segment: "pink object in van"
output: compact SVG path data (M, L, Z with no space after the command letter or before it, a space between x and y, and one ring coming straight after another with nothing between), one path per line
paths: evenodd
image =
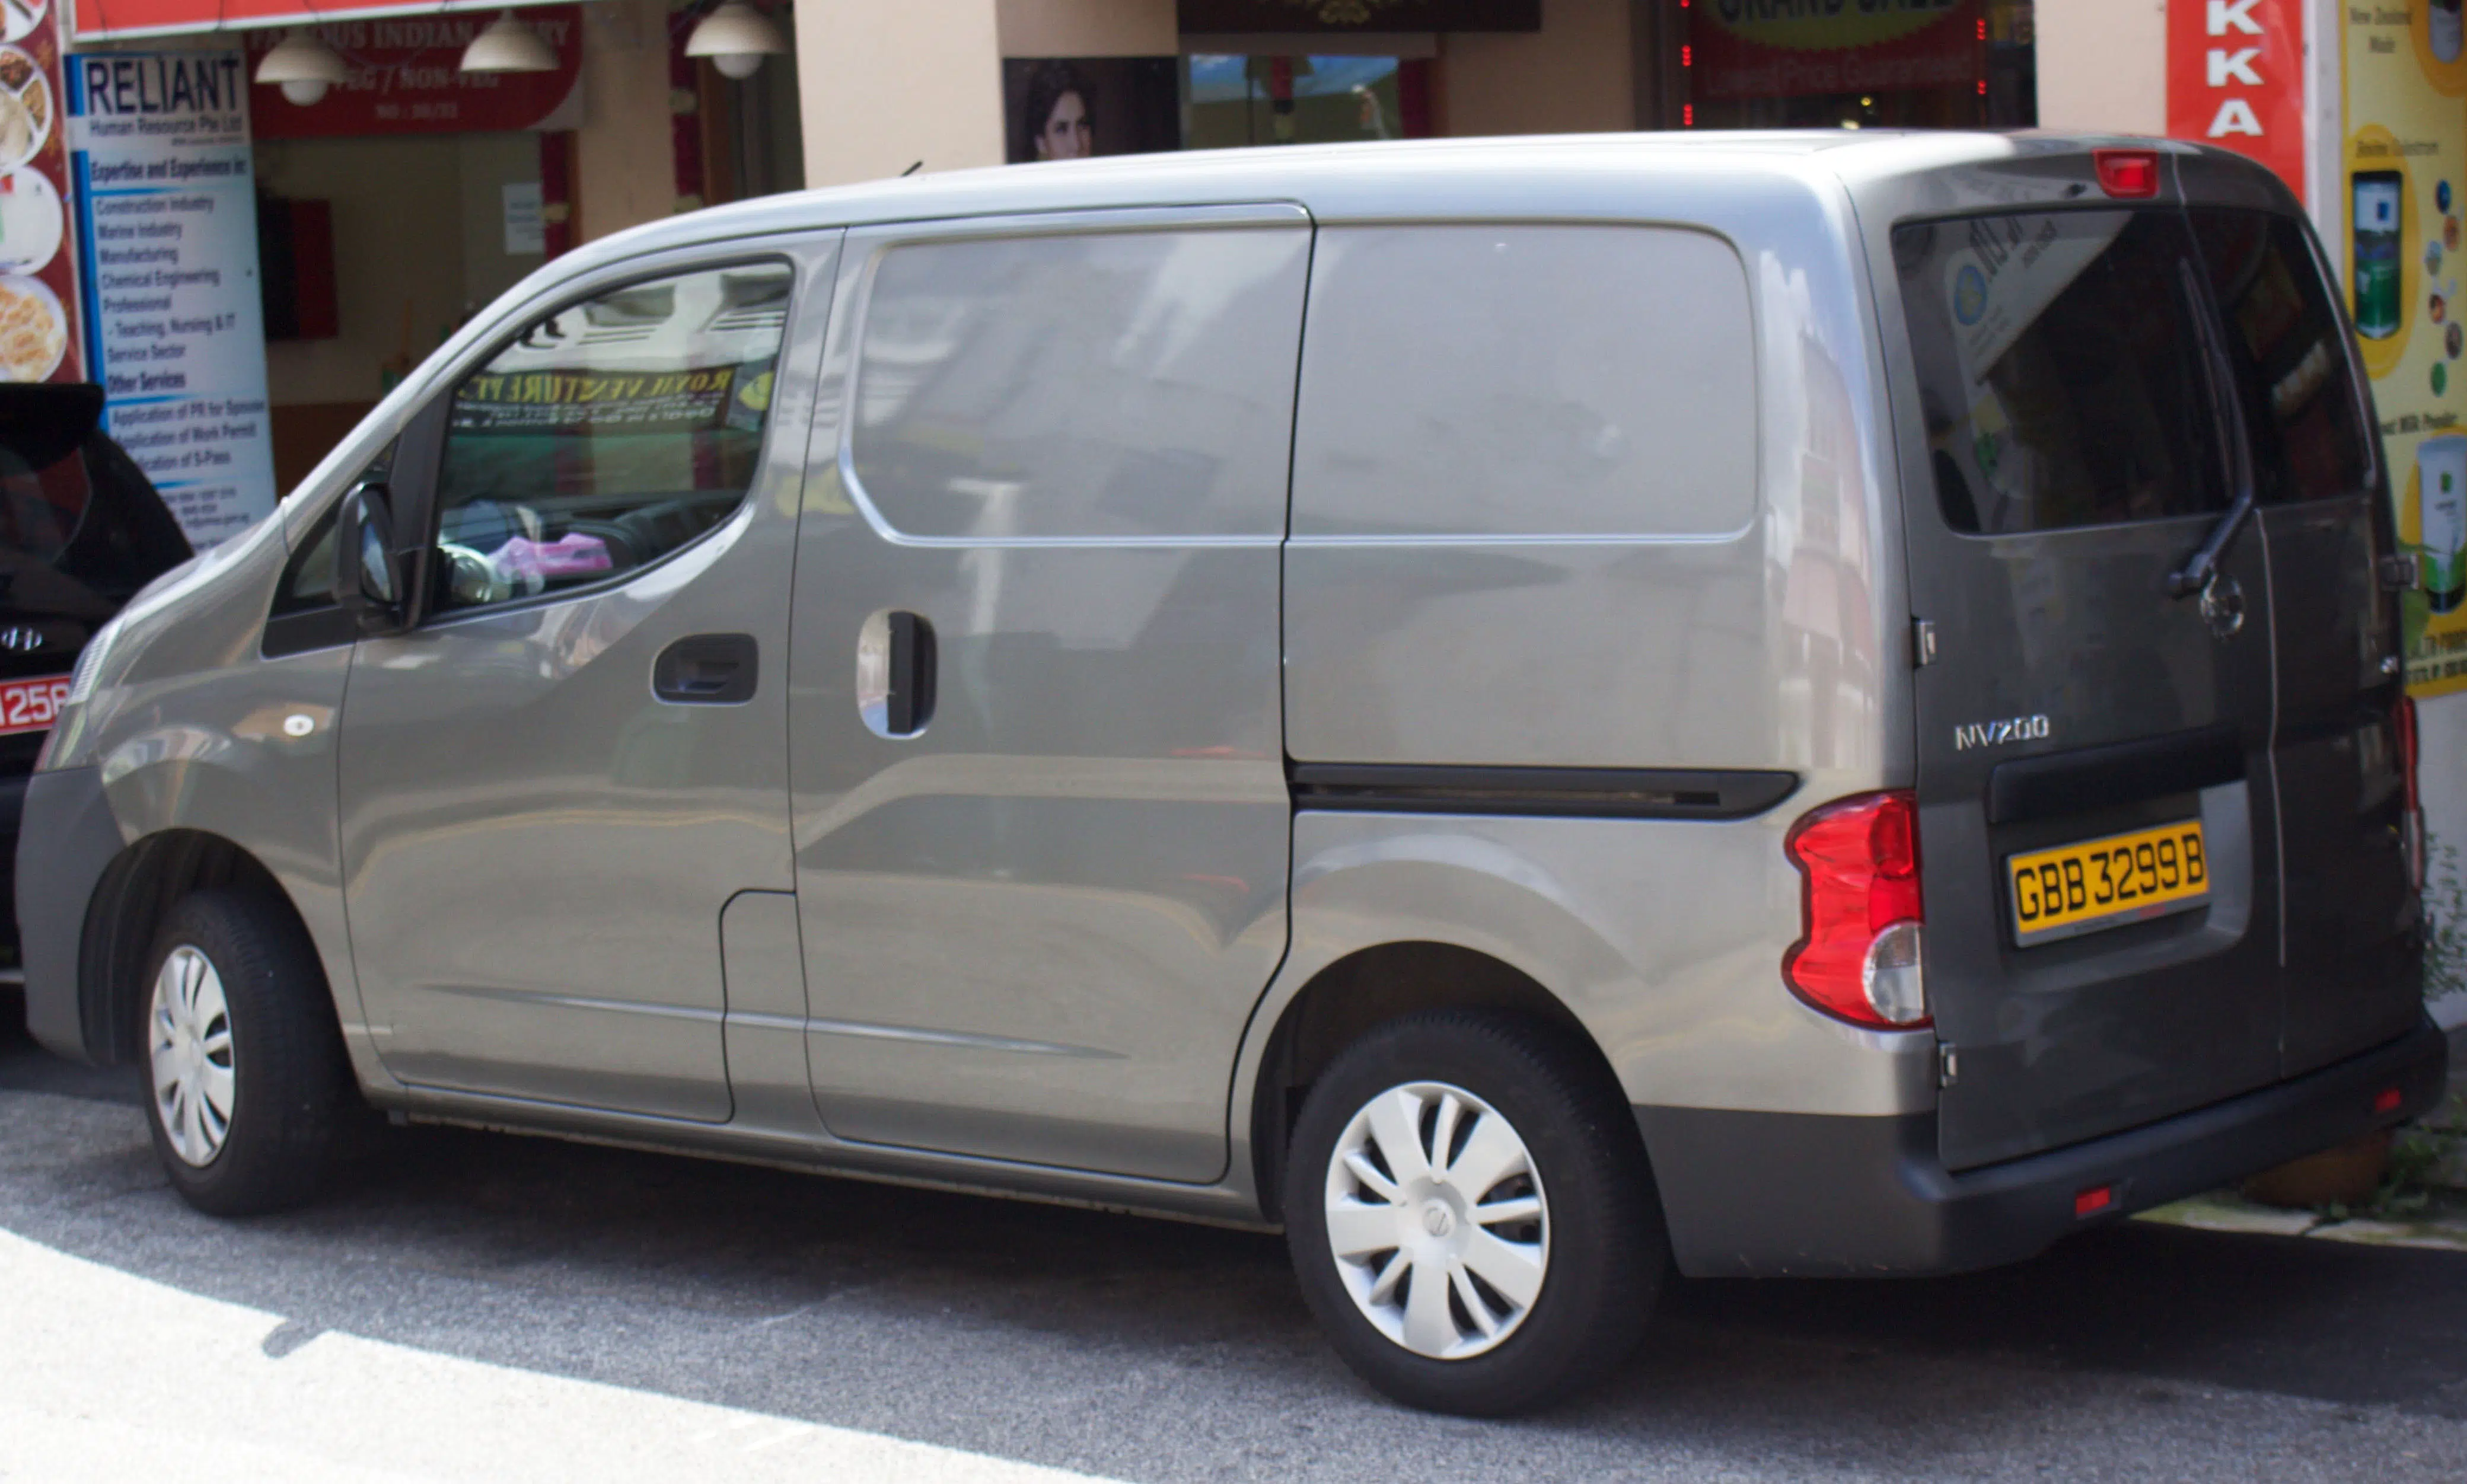
M576 531L553 541L539 543L524 537L515 537L490 556L493 563L509 575L547 580L589 575L612 571L614 563L602 539Z

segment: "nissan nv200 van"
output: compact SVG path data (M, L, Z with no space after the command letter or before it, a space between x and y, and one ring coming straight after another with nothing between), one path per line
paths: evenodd
M930 176L770 198L633 229L558 259L454 336L260 528L147 592L86 652L29 797L19 884L34 1032L65 1054L143 1068L154 1141L175 1188L205 1212L253 1213L306 1197L355 1109L1285 1230L1303 1293L1346 1360L1389 1395L1437 1409L1512 1412L1600 1375L1636 1341L1665 1274L1873 1275L1966 1270L2410 1118L2440 1095L2445 1046L2423 1013L2412 731L2396 657L2397 555L2373 414L2328 263L2290 193L2240 158L2148 140L1835 134L1469 141L1126 158Z

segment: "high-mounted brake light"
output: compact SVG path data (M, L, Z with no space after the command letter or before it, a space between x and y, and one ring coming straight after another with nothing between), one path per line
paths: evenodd
M2093 151L2095 169L2102 190L2111 197L2131 199L2154 197L2159 191L2159 155L2155 149L2098 149Z
M1914 796L1908 791L1890 791L1845 798L1817 808L1799 820L1785 839L1785 851L1802 875L1802 935L1782 960L1784 978L1793 990L1818 1008L1854 1023L1883 1029L1913 1028L1931 1023L1921 967L1923 919Z

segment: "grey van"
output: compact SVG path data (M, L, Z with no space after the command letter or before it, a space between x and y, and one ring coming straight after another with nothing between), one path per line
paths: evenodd
M1347 1361L1394 1398L1471 1413L1529 1407L1604 1372L1637 1338L1665 1275L1881 1275L1966 1270L2412 1116L2440 1095L2444 1045L2423 1015L2412 722L2398 677L2394 546L2372 412L2320 247L2273 177L2234 157L2143 140L1834 134L1453 142L1109 160L907 179L702 212L607 238L544 268L434 354L264 525L158 582L88 648L29 795L18 882L33 1030L57 1051L145 1068L154 1139L174 1186L203 1211L239 1215L305 1198L362 1102L409 1120L475 1124L1285 1230L1304 1294Z

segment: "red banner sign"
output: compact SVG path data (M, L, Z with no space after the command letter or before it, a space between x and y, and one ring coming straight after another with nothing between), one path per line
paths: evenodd
M338 18L361 19L396 15L433 16L451 11L485 11L490 16L505 9L504 0L430 0L430 4L404 0L55 0L74 12L62 16L65 33L79 40L276 26L328 23Z
M70 239L58 18L47 0L24 0L8 5L0 38L0 381L82 380L74 244Z
M520 17L555 51L559 66L550 73L473 74L457 70L463 50L493 15L423 13L318 25L314 33L345 59L351 75L313 104L294 104L274 84L252 85L250 123L259 140L387 134L524 130L542 126L566 101L577 85L582 47L580 6L559 5L525 10ZM243 34L250 66L280 41L283 33L261 29Z
M1969 87L1984 79L1984 42L1979 0L1883 0L1856 6L1776 5L1751 0L1699 0L1691 7L1686 67L1692 99L1713 101Z
M2275 171L2302 198L2305 189L2303 135L2302 9L2291 0L2175 0L2167 6L2167 131L2170 136L2218 146L2248 155Z

